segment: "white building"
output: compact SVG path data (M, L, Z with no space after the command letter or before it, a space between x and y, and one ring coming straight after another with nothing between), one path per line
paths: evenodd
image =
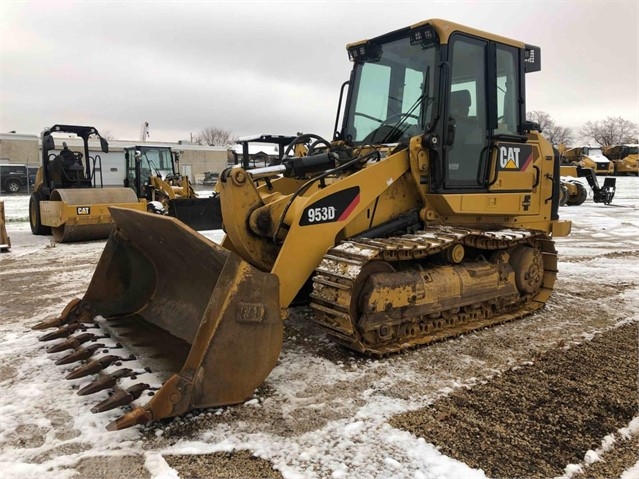
M103 186L122 186L125 176L125 165L124 148L138 145L170 147L174 151L180 152L180 173L188 175L193 183L200 184L204 177L204 172L211 171L219 173L227 167L228 157L227 148L204 145L197 145L181 143L129 141L123 140L109 140L109 153L101 152L100 143L96 140L91 140L88 145L92 157L98 158L96 178L101 171ZM0 134L0 162L4 163L23 164L32 167L41 165L41 143L40 136L9 133ZM66 142L69 148L74 151L83 152L83 140L73 135L67 138L63 135L54 135L56 148L53 152L58 153L62 147L62 141Z

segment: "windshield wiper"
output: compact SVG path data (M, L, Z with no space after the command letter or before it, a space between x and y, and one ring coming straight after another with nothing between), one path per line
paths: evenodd
M401 114L401 115L397 122L393 124L380 143L385 143L399 131L403 135L408 128L408 126L402 130L402 127L409 117L416 118L418 119L418 124L423 125L424 123L424 117L426 110L434 98L429 96L430 82L430 64L426 69L423 93L417 98L413 105L409 108L407 112ZM418 118L414 113L417 108L421 108L420 109Z

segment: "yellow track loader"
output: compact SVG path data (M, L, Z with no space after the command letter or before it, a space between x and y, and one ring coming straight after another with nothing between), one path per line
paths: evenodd
M99 155L91 157L89 153L89 137L97 137L100 141L102 152L108 152L108 143L93 126L55 125L44 130L42 134L42 156L29 204L29 214L31 230L34 235L46 235L51 234L56 242L72 242L107 238L113 228L113 222L108 208L115 205L140 211L146 211L146 202L140 202L131 188L119 187L102 188L101 177L95 176L97 169L101 176L101 160ZM59 154L51 153L55 148L54 133L71 133L83 139L84 152L71 151L63 141L64 146Z
M59 316L45 320L33 328L57 328L40 339L56 341L49 349L59 364L76 363L68 378L86 378L81 394L111 389L93 411L125 406L123 415L106 427L113 430L183 414L191 409L236 404L249 399L278 361L288 306L305 302L313 309L316 322L338 343L367 355L379 357L527 316L542 308L553 291L558 264L552 237L569 235L571 223L559 220L560 159L536 125L525 120L525 72L540 71L540 48L436 18L346 46L353 68L349 80L342 86L333 138L329 140L310 134L300 135L287 147L282 164L253 169L231 168L221 173L218 188L226 235L220 247L173 218L111 207L115 226L84 297L68 304ZM299 144L308 145L305 157L291 155ZM154 372L140 375L139 362Z

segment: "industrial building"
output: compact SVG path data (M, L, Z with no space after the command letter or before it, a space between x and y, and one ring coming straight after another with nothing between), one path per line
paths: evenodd
M100 182L100 174L103 186L122 186L125 176L125 167L124 148L138 145L170 147L172 150L180 153L180 173L189 177L194 184L202 184L206 172L221 172L227 165L229 158L229 151L227 147L189 144L184 142L170 143L171 142L109 140L109 153L102 153L99 141L90 141L89 145L91 154L96 158L96 177ZM41 150L40 137L35 135L8 133L1 133L0 138L0 163L23 164L29 167L38 167L41 163L40 155ZM71 150L81 151L83 147L81 138L74 138L56 137L56 154L61 148L64 140Z

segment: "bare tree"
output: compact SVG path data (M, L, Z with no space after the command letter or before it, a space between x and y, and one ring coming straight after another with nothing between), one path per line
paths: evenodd
M209 127L204 129L194 137L194 142L201 145L204 144L211 146L228 146L236 143L237 139L232 132L216 127Z
M594 142L603 147L617 145L627 143L631 143L637 139L637 134L638 130L636 124L621 117L612 117L608 116L605 120L592 122L588 121L581 129L579 133L584 141L588 143Z
M566 145L570 145L574 141L572 129L556 125L549 129L547 137L551 144L556 145L562 144Z
M527 113L527 120L538 123L543 134L551 144L556 145L563 144L567 145L573 142L573 134L570 128L557 125L547 112L539 111L532 111Z
M107 130L100 133L100 134L104 139L109 140L115 140L115 135L109 130Z
M554 126L554 122L551 117L547 112L535 110L536 111L531 111L527 113L526 118L528 121L532 121L538 123L542 132L545 132L550 126Z

